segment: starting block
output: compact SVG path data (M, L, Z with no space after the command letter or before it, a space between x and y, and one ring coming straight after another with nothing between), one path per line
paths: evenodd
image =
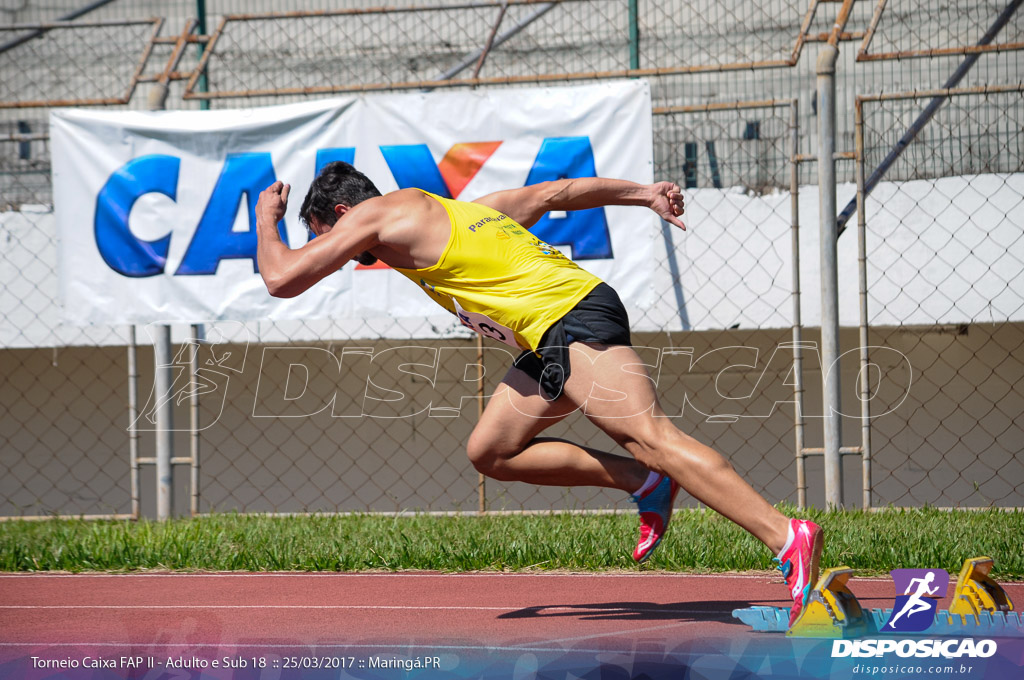
M891 609L863 609L847 585L853 570L844 566L824 571L809 596L807 604L792 628L788 628L789 608L760 606L734 610L732 615L757 631L786 633L787 637L836 639L878 633L892 613ZM934 624L926 632L933 635L1024 635L1024 616L1017 612L1004 589L989 576L994 561L989 556L966 559L959 575L950 609L937 611Z
M799 617L793 625L786 633L787 637L807 637L836 639L861 635L867 632L867 620L864 612L856 598L846 585L853 574L853 570L844 566L825 570L821 575Z
M1013 612L1013 605L1004 589L988 575L994 565L992 558L983 556L966 560L959 574L952 603L949 610L949 614L957 614L967 617L972 616L976 618L983 612Z

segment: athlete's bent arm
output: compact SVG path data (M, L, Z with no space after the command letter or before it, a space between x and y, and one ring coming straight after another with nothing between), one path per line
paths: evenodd
M256 209L258 242L257 259L260 273L271 295L284 298L293 297L303 292L320 280L338 269L355 256L379 244L375 216L376 209L371 205L361 206L345 215L343 229L333 229L298 249L291 249L281 240L277 227L286 210L290 186L276 182L260 194Z
M674 183L666 182L644 185L625 180L602 178L574 178L536 184L521 188L493 193L480 198L475 201L503 212L520 224L528 228L533 226L546 212L580 210L612 205L641 206L650 208L666 221L685 230L685 224L678 218L684 213L684 203L681 189Z

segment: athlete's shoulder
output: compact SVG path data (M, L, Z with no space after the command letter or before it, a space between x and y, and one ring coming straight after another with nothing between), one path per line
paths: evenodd
M405 189L363 200L349 211L348 215L352 221L379 223L388 223L399 219L408 214L410 210L415 209L414 205L423 195L415 190Z
M363 202L357 208L366 204L366 211L360 218L374 222L382 243L394 245L407 244L422 240L437 229L449 227L448 214L444 206L424 192L417 189L401 189Z
M398 202L427 200L427 193L422 190L414 188L407 188L390 192L380 197L388 200Z
M398 209L406 207L410 204L422 201L426 198L422 191L415 189L401 189L368 199L361 202L356 208L364 208L368 211L382 211Z

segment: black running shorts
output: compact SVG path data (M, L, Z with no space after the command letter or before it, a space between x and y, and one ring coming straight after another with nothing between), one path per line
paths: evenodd
M557 399L562 393L571 372L569 346L572 342L582 342L631 346L629 323L627 313L618 295L612 287L605 283L600 283L570 311L546 331L536 351L524 351L513 364L536 380L551 400Z

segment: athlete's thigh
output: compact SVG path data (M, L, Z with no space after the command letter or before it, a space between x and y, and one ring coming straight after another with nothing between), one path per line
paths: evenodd
M575 342L570 347L571 374L566 384L565 392L572 402L581 406L588 418L617 441L636 438L639 429L655 424L655 417L663 414L657 398L654 382L650 377L641 358L631 346L612 346Z
M520 369L511 367L490 399L473 434L474 438L503 445L498 448L519 449L548 427L560 421L579 407L564 395L552 402L542 391L537 381Z

